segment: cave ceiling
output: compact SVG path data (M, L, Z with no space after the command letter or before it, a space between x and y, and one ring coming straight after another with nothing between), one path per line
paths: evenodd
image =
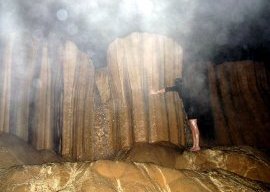
M2 39L8 34L13 32L20 33L29 32L37 39L45 39L52 34L61 39L66 39L74 41L80 49L88 54L93 60L96 67L101 67L106 65L106 54L108 45L116 38L125 36L132 32L145 32L161 34L171 37L182 45L187 50L191 50L193 57L210 57L225 47L227 49L236 47L243 49L262 47L269 49L270 35L269 19L270 13L270 2L267 0L223 0L220 1L210 0L201 1L197 0L190 1L186 0L172 0L168 1L162 0L87 0L60 0L56 1L50 0L30 0L26 1L16 0L4 1L6 0L0 0L0 24L1 30L0 35Z

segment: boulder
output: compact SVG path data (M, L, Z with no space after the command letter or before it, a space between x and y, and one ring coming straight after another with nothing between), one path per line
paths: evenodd
M242 146L244 147L218 147L210 149L205 149L195 153L186 151L182 154L176 157L176 162L175 167L176 169L203 170L221 169L229 171L250 179L261 181L265 182L270 183L270 163L266 156L262 153L255 149L250 147Z
M186 151L182 152L183 149L177 148L177 146L172 146L161 144L151 144L142 143L138 144L135 144L134 147L128 150L118 153L117 159L132 162L154 163L155 164L171 168L180 169L186 169L200 171L208 171L216 169L222 169L239 175L251 179L265 182L270 183L270 162L268 158L261 152L253 148L244 146L240 147L217 147L209 149L204 149L198 152L194 152Z
M117 191L121 192L130 191L154 191L159 192L168 191L195 192L238 191L267 191L269 188L260 183L240 177L235 174L220 170L204 172L200 171L184 170L179 170L167 168L152 164L119 162L115 161L102 160L97 162L61 163L55 163L39 165L17 166L0 172L0 188L4 191L16 192L53 191L67 191L71 192L84 191Z
M12 166L18 165L31 164L40 164L48 162L59 162L64 160L54 152L49 150L44 150L38 151L32 146L21 139L15 136L7 134L1 134L0 137L0 169L8 168Z

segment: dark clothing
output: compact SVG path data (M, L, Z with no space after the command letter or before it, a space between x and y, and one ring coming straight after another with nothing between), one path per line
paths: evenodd
M169 92L173 91L178 92L180 98L183 100L184 108L186 112L188 119L197 119L198 117L198 112L196 104L195 106L194 98L193 100L191 96L190 98L190 95L187 90L184 90L182 84L178 84L180 85L175 85L171 87L167 87L165 88L165 92Z

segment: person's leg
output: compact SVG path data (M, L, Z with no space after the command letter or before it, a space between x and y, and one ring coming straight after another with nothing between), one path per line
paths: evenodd
M192 136L192 140L193 144L191 149L195 148L195 131L191 122L193 120L189 120L189 124L191 129Z
M190 126L192 134L193 140L193 147L189 150L193 151L197 151L200 150L199 141L199 131L197 123L197 119L189 119Z

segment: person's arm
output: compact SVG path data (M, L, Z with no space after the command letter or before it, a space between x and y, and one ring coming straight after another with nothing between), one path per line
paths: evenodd
M161 89L156 91L152 90L151 91L151 95L162 94L160 93L165 93L165 88L163 88Z
M151 93L152 95L164 93L166 92L177 91L177 87L175 86L171 86L173 87L169 87L163 88L161 89L156 91L152 90Z

